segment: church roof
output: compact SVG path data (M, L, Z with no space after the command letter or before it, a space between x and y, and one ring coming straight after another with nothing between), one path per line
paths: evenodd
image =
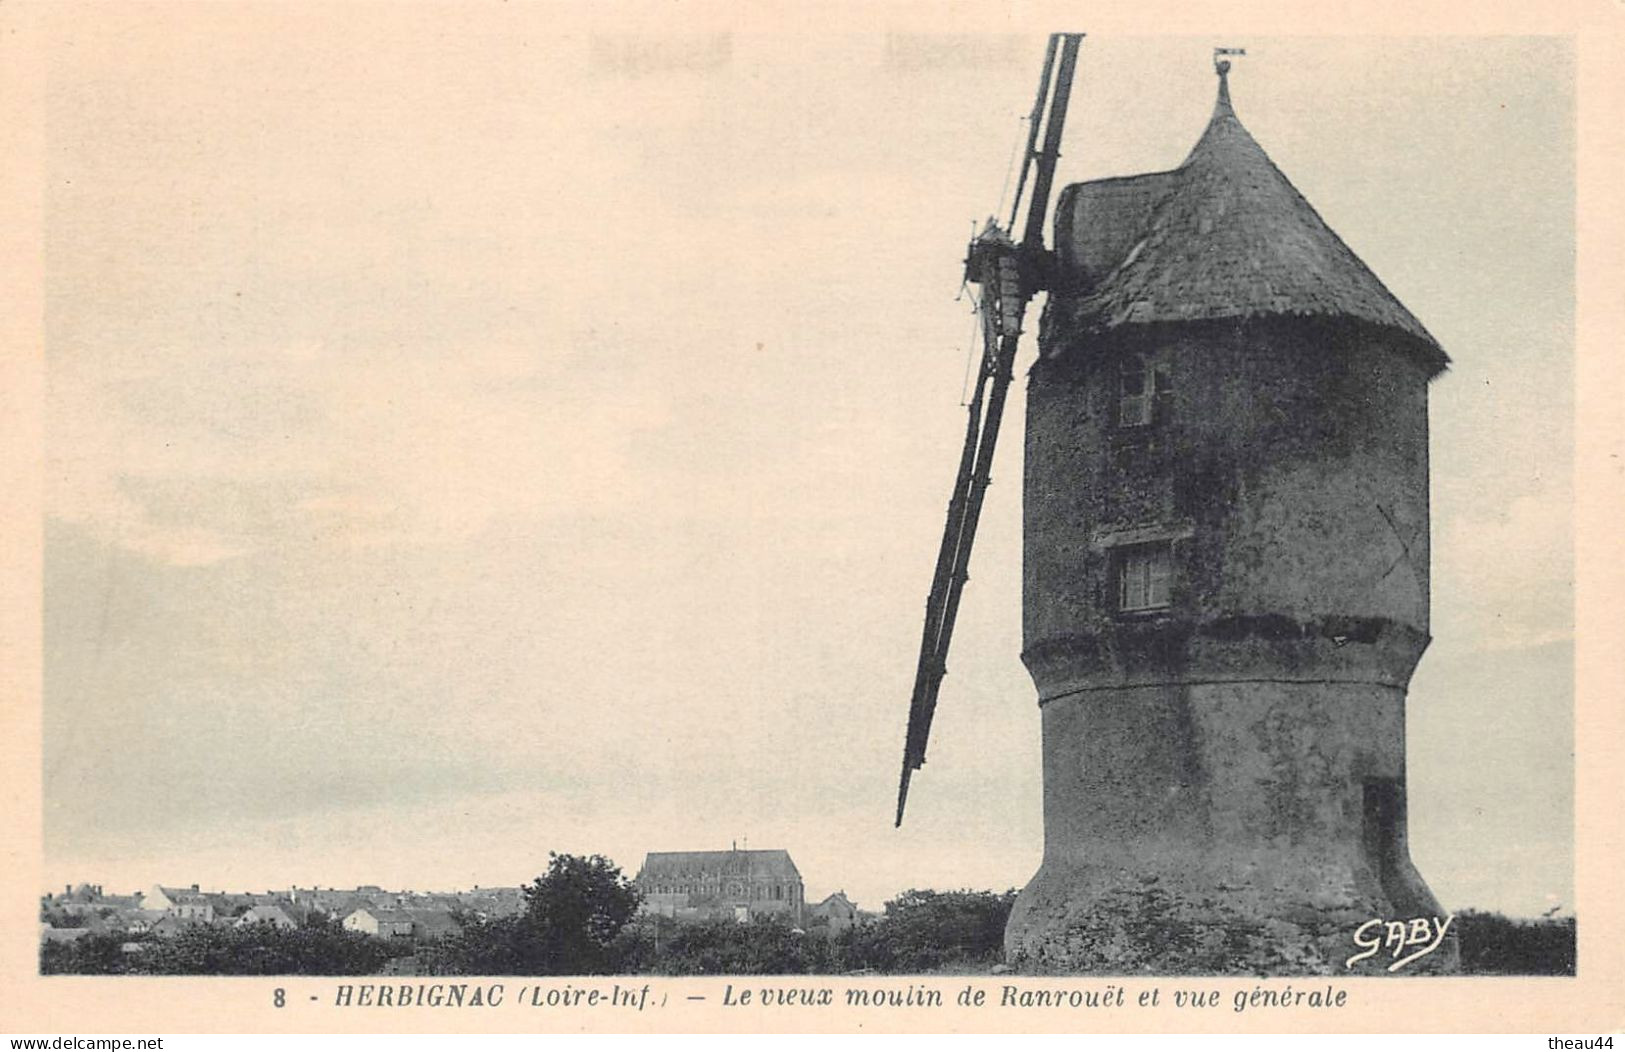
M1236 117L1222 71L1218 99L1208 126L1183 164L1171 171L1078 184L1065 189L1058 205L1056 245L1064 274L1057 306L1061 331L1103 332L1126 325L1282 316L1354 318L1404 335L1434 373L1449 362L1436 340L1329 227L1264 152Z
M706 874L765 876L799 879L800 874L786 850L780 849L740 850L671 852L651 852L647 855L638 879Z

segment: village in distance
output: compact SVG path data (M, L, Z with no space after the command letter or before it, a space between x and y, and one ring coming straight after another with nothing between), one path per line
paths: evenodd
M107 893L100 884L69 885L41 896L40 966L42 974L229 975L505 975L992 974L1033 971L1032 962L1006 960L1004 930L1017 892L908 890L875 911L863 910L840 889L809 903L801 873L786 849L742 850L736 845L721 851L650 852L634 878L605 857L550 854L546 870L530 884L445 892L392 890L369 884L348 889L297 886L263 893L215 891L157 884L128 894ZM1512 919L1494 912L1458 913L1463 972L1471 974L1575 974L1575 918ZM1208 958L1194 960L1193 974L1269 973L1233 956L1221 943ZM1111 974L1150 974L1149 969L1125 957Z
M801 873L786 849L739 849L650 853L634 878L604 857L550 854L547 870L528 886L479 887L449 892L391 890L370 884L353 888L295 887L258 893L158 885L128 894L110 894L99 884L68 885L41 897L41 971L46 974L604 974L608 973L725 974L958 970L985 971L998 965L1004 926L1015 893L906 891L880 912L862 910L841 889L809 903ZM912 949L892 948L893 936L924 923L944 930L904 940Z

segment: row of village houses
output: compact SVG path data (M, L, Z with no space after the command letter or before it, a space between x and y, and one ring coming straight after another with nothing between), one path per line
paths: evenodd
M81 884L42 897L42 938L48 941L72 940L91 932L172 934L192 925L249 925L261 922L292 929L314 914L340 921L345 929L381 937L435 938L456 928L458 912L490 919L522 912L525 901L520 887L490 887L450 893L391 892L373 885L349 889L298 888L264 893L205 892L195 884L185 888L160 885L129 895L106 895L100 885ZM799 871L785 850L741 850L736 847L727 851L649 852L635 882L643 893L643 912L683 920L729 918L741 921L764 915L778 916L799 928L815 926L832 934L857 923L864 916L842 890L809 905Z
M159 885L128 895L106 895L100 885L81 884L42 898L43 937L48 940L71 940L91 932L169 935L193 925L247 925L265 923L292 929L313 915L340 921L346 929L379 936L436 937L455 928L458 911L490 919L523 910L522 890L514 887L478 888L468 892L448 893L391 892L372 885L349 889L298 888L264 893L206 892L194 884L187 888Z

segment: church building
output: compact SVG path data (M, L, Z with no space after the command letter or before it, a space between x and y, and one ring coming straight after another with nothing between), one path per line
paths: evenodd
M634 882L644 894L644 911L686 919L710 919L722 917L745 921L760 915L780 915L799 927L805 906L804 887L800 872L785 849L741 850L737 846L725 851L649 852Z

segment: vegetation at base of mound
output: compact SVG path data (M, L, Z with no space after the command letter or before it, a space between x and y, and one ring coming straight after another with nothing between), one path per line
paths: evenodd
M1577 966L1576 917L1550 917L1534 920L1509 918L1499 913L1468 910L1456 915L1455 922L1460 942L1462 973L1478 975L1575 975Z
M638 912L642 895L615 864L600 856L551 855L547 871L524 889L524 913L491 919L460 913L458 929L434 939L381 938L343 929L337 921L315 914L291 930L266 923L238 926L196 925L169 936L90 931L74 939L41 943L41 974L256 975L792 975L797 974L864 975L985 974L1005 963L1003 935L1017 892L910 890L885 903L884 912L837 931L819 925L803 930L774 914L741 923L730 919L684 921ZM1281 944L1266 923L1206 931L1154 890L1124 897L1117 910L1079 935L1113 975L1153 975L1156 961L1171 953L1195 962L1187 974L1303 974L1303 948ZM1574 917L1519 920L1488 912L1466 911L1456 916L1463 974L1573 975L1577 964ZM1015 961L1017 971L1044 971L1043 961Z

